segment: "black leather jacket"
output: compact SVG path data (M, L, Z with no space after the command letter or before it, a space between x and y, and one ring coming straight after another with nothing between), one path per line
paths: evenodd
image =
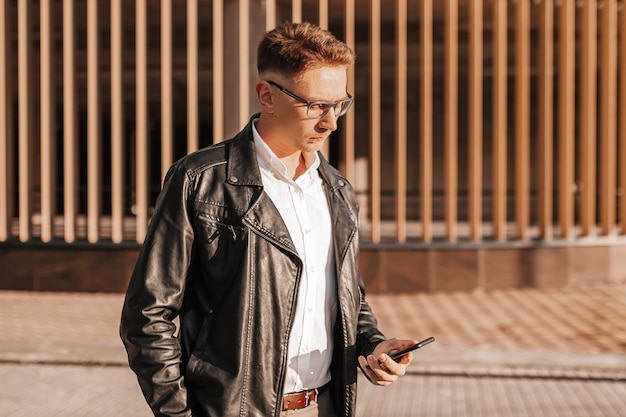
M288 231L272 201L264 191L256 157L250 122L235 138L188 155L173 165L167 175L126 295L121 321L120 334L128 353L130 366L136 374L146 399L156 416L279 416L287 358L287 347L303 264L290 238ZM331 393L339 416L353 416L356 402L357 355L368 354L384 339L366 302L359 270L358 207L354 191L342 174L323 160L319 168L327 194L332 218L338 289L338 306L332 367ZM174 318L180 318L180 328L177 335Z

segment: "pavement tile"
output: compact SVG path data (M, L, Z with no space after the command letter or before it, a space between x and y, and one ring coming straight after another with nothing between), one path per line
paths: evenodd
M623 324L626 313L626 284L598 284L586 286L544 290L530 289L505 289L482 292L372 294L367 296L385 334L390 337L423 338L434 335L437 341L417 351L406 375L388 388L374 387L359 375L358 416L363 417L385 416L500 417L623 416L626 408L626 329ZM126 417L150 415L135 378L126 363L126 356L118 335L118 324L123 295L0 291L0 416Z
M626 284L598 284L547 290L529 289L508 289L480 292L369 294L368 299L379 320L379 326L388 337L402 337L418 339L435 336L435 342L414 353L417 361L423 358L434 363L486 363L492 368L499 364L508 366L540 364L571 367L574 362L596 366L599 357L611 359L609 368L626 367L626 329L623 322L626 311ZM118 335L118 326L123 294L59 293L0 291L0 335L0 361L29 361L36 362L126 364L126 357ZM563 360L567 355L578 355L569 363Z

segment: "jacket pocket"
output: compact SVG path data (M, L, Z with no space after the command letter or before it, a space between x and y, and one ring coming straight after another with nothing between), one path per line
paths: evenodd
M210 244L212 243L220 237L229 238L233 241L237 242L242 240L245 234L245 230L242 226L231 221L204 213L198 213L197 218L200 223L208 228L208 233L206 233L206 242Z

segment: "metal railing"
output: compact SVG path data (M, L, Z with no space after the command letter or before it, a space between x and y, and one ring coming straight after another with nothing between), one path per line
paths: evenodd
M559 0L474 1L240 0L62 0L0 0L0 241L142 242L159 185L168 166L178 157L233 135L257 108L252 94L256 75L254 60L256 43L264 31L282 20L315 21L355 48L359 61L349 76L349 89L357 101L324 152L344 171L355 186L363 203L362 238L374 242L474 242L618 238L625 233L626 203L626 21L623 5L618 0L591 1Z

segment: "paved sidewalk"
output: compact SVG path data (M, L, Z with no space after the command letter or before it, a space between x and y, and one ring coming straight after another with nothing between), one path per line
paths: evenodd
M359 384L359 416L555 416L623 416L626 400L626 284L604 284L581 287L547 290L503 290L485 293L458 293L367 295L387 337L436 338L435 342L416 352L408 374L389 388L374 387L365 381ZM123 295L19 292L0 292L0 416L150 416L133 375L126 367L126 357L117 333L119 316Z

